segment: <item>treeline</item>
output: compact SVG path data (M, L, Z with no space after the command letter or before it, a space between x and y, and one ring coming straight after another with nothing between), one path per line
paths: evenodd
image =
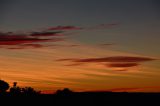
M10 86L6 81L2 80L0 80L0 96L3 95L38 95L42 94L41 91L36 91L34 88L30 87L21 87L17 86L17 82L13 82L13 84L10 88ZM62 90L58 90L54 93L56 94L61 95L65 95L68 94L66 95L73 93L69 88L65 88Z
M17 82L13 82L13 86L10 87L10 86L6 81L2 80L0 80L0 95L9 95L7 94L14 95L37 95L41 93L41 91L36 91L34 88L30 87L21 87L17 86Z

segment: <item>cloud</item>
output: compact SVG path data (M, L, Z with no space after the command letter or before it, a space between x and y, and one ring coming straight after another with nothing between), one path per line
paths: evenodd
M110 63L112 64L107 64L108 67L131 67L138 66L140 64L134 63Z
M111 23L109 24L102 24L94 26L91 26L83 29L87 30L95 30L104 29L108 29L113 28L119 25L119 23Z
M0 45L15 45L27 43L37 42L41 42L46 41L44 42L51 40L51 39L42 38L44 39L40 38L38 38L25 35L9 35L5 34L7 35L0 35Z
M134 87L136 88L132 87L134 88L120 88L108 89L108 91L117 92L125 92L132 91L136 91L142 88L138 88Z
M64 34L60 34L58 33L62 33L62 31L50 32L44 31L42 32L33 32L29 35L34 36L62 36Z
M0 32L0 48L15 49L20 49L28 47L37 48L38 48L46 46L47 45L42 43L45 42L53 42L64 41L64 38L53 37L49 37L48 38L49 34L54 34L50 32L50 33L45 32L44 34L44 32L42 33L43 32L28 34L22 34L10 32L4 33ZM40 35L43 34L45 35ZM37 44L40 43L42 44Z
M110 43L102 43L104 44L99 44L99 46L111 46L116 44Z
M55 61L74 61L76 59L74 58L69 58L71 59L67 58L69 59L58 59Z
M61 37L67 36L66 31L75 30L81 30L96 29L107 28L112 27L117 25L119 24L113 23L111 24L103 24L91 27L85 28L74 26L57 26L45 29L46 30L33 32L19 33L9 32L3 33L5 32L0 32L0 48L14 49L18 48L17 49L33 47L34 48L45 47L46 45L47 44L43 44L39 45L34 43L52 42L64 41L64 39L66 39ZM76 47L80 45L74 45L70 44L72 45L61 45L61 47ZM104 45L106 46L113 45L111 44L103 44L104 47ZM8 47L10 46L18 46L16 47Z
M75 62L92 62L90 63L95 62L141 62L155 60L155 59L147 57L140 57L126 56L112 56L114 57L110 57L96 58L92 58L80 59L76 59L72 61Z
M121 71L126 71L130 68L137 66L138 66L142 65L140 63L149 61L156 60L156 59L148 57L144 57L128 56L114 56L110 57L97 58L93 58L77 59L72 58L68 59L60 59L56 61L70 61L71 63L71 64L67 66L74 66L83 64L87 64L96 63L104 65L108 68L110 68L114 70Z
M48 28L48 30L78 30L82 29L82 28L74 26L58 26L54 27Z
M153 89L151 90L155 89L159 89L160 87L160 86L147 86L145 87L137 87L123 88L117 88L109 89L106 91L119 92L128 92L135 91L133 92L137 91L141 92L142 90L144 93L145 89L147 92L147 90L151 91L148 89Z
M102 24L94 26L85 27L81 28L83 27L71 26L57 26L46 29L48 30L51 31L49 30L61 31L74 30L91 30L104 29L114 28L116 26L120 24L118 23L111 23L107 24Z

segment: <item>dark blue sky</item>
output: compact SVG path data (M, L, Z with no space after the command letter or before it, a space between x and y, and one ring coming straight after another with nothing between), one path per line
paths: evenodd
M0 7L1 12L0 23L0 31L24 31L37 30L54 26L60 25L64 25L83 26L81 27L89 26L93 26L101 24L116 23L120 23L116 28L108 30L108 29L101 31L87 31L78 33L77 36L71 37L75 40L86 43L112 42L126 46L127 44L127 51L131 48L136 50L140 46L140 48L136 51L141 51L141 48L148 53L151 51L155 51L158 55L159 51L156 46L159 44L160 34L160 8L159 4L160 4L159 0L13 0L1 0ZM147 46L148 47L154 50L148 50Z
M107 23L118 22L127 24L131 25L145 23L157 23L158 20L159 22L159 14L158 0L66 0L13 0L1 0L1 5L0 3L1 8L0 27L1 29L10 30L19 30L36 28L40 28L48 26L61 25L91 25Z

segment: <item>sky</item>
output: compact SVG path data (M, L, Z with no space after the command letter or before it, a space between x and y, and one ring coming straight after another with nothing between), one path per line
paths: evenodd
M160 51L159 47L160 43L159 41L160 37L160 4L159 0L66 0L1 0L0 5L0 78L10 83L11 86L13 82L18 82L18 86L30 86L36 89L45 92L52 92L58 89L69 88L75 91L113 91L117 92L121 91L134 92L160 92Z

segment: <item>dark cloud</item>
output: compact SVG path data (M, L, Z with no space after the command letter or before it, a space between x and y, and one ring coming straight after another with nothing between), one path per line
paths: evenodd
M82 28L74 26L58 26L54 27L48 28L48 30L78 30L82 29Z
M105 43L101 44L98 44L98 46L106 47L116 45L113 43Z
M72 61L76 62L141 62L155 60L155 59L147 57L139 57L125 56L114 56L112 57L97 58L92 58L80 59L76 59Z
M143 62L151 61L153 60L157 60L149 57L144 57L128 56L114 56L110 57L96 58L77 59L72 58L66 59L60 59L56 61L68 61L72 63L66 66L74 66L83 64L96 63L104 65L104 63L107 68L111 68L114 69L114 68L118 71L128 71L128 67L129 68L141 65L140 63Z
M92 26L84 29L88 30L92 30L105 29L113 28L119 25L119 23L112 23L108 24L102 24L94 26Z
M54 27L48 28L42 31L31 32L21 33L8 32L4 33L5 32L0 32L0 43L1 49L3 45L3 48L14 49L33 47L35 48L44 47L47 45L45 44L34 44L36 43L51 42L64 41L65 38L61 38L68 35L65 33L64 32L71 30L88 30L88 28L84 28L73 26L56 26ZM110 27L118 25L116 24L112 23L114 24L104 24L98 25L94 27L89 27L89 29L107 28ZM61 47L76 47L81 45L72 44L70 45L61 45ZM79 61L88 61L86 60L76 60ZM8 47L10 46L18 46L16 47ZM105 45L112 45L110 44L102 44Z
M56 45L54 46L61 47L79 47L81 45L73 44L66 45L68 44L64 45Z
M76 59L74 58L69 58L71 59L67 58L69 59L58 59L55 61L74 61Z
M40 44L24 44L21 46L26 47L39 48L44 47L44 45Z
M147 86L145 87L137 87L123 88L117 88L109 89L106 91L118 92L122 92L135 91L141 91L142 90L155 88L158 89L160 88L160 86Z
M114 67L112 68L117 67L132 67L140 65L136 63L110 63L112 64L107 64L107 67Z
M44 39L40 38L32 37L25 35L0 35L0 45L17 45L26 43L39 42L46 42L50 40L52 39L48 39L44 38L46 39L42 38Z
M97 28L111 28L115 26L119 25L119 23L112 23L108 24L102 24L97 26Z
M62 31L50 32L42 31L44 32L33 32L29 35L34 36L62 36L64 34L60 34L58 33L62 33Z
M109 89L106 91L119 92L124 92L129 91L133 91L138 90L143 88L136 88L132 87L134 88L119 88Z
M55 34L57 33L53 33L49 32L51 33L44 32L46 33L42 32L44 33L39 32L30 34L22 34L10 32L4 33L0 32L0 46L1 46L0 48L15 49L29 48L30 47L34 48L38 48L46 46L45 44L34 44L36 43L51 42L65 41L64 40L64 38L50 37L48 37L50 33L51 34ZM40 35L43 34L45 35Z

